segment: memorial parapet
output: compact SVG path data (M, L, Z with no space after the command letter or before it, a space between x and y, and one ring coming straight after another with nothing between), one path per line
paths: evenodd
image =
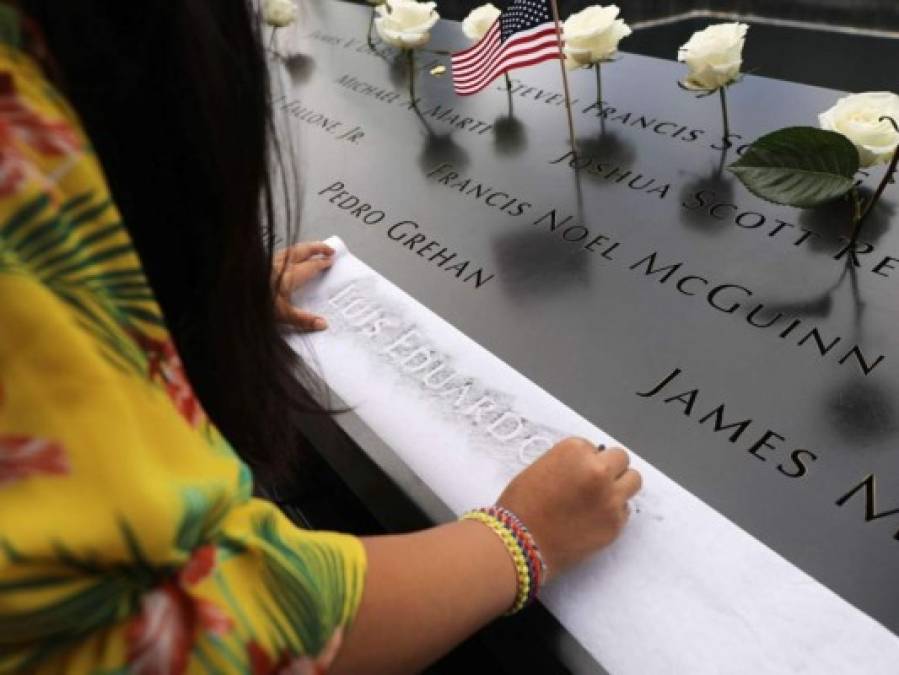
M842 93L751 76L729 91L731 134L722 140L720 112L713 100L698 100L677 88L681 65L626 53L604 72L604 100L597 101L590 71L571 74L578 154L569 147L556 62L513 73L510 97L501 80L477 97L456 98L449 75L431 76L432 67L450 61L442 54L419 53L415 106L408 97L404 61L382 44L374 54L366 44L369 10L332 1L306 3L292 41L281 40L282 91L274 104L300 138L304 238L337 235L372 268L589 420L629 446L703 501L895 633L899 631L899 592L894 582L899 553L899 187L891 186L856 242L850 242L846 204L803 212L759 201L725 170L756 137L784 126L811 125ZM440 22L428 47L455 51L468 44L456 23ZM877 187L882 168L858 175L866 189Z

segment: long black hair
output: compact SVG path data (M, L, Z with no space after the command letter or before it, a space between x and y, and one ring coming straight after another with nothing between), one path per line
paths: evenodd
M275 321L272 291L272 257L275 241L271 104L261 22L249 0L144 0L139 3L110 0L20 0L20 6L40 26L59 71L60 83L84 123L195 390L206 411L243 458L262 476L280 475L291 457L301 456L308 445L302 429L323 413L305 368L283 339Z

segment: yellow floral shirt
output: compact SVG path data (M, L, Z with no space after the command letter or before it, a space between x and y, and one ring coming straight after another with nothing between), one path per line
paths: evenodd
M192 392L97 161L72 111L28 56L11 44L0 46L0 672L131 673L160 675L187 672L266 673L321 673L335 655L344 626L355 616L364 583L366 557L358 539L297 529L271 503L251 498L251 474L207 419Z

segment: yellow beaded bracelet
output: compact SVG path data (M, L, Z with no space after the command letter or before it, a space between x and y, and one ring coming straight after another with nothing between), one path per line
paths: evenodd
M512 558L516 569L518 582L515 601L510 609L505 613L508 615L515 614L527 605L530 595L531 580L525 553L515 536L503 522L496 517L481 511L469 511L462 516L460 520L471 520L483 523L499 536Z

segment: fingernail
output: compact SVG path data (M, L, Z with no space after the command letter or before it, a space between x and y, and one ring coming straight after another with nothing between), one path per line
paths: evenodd
M314 321L313 325L316 330L325 330L328 326L327 321L323 318L318 318Z

